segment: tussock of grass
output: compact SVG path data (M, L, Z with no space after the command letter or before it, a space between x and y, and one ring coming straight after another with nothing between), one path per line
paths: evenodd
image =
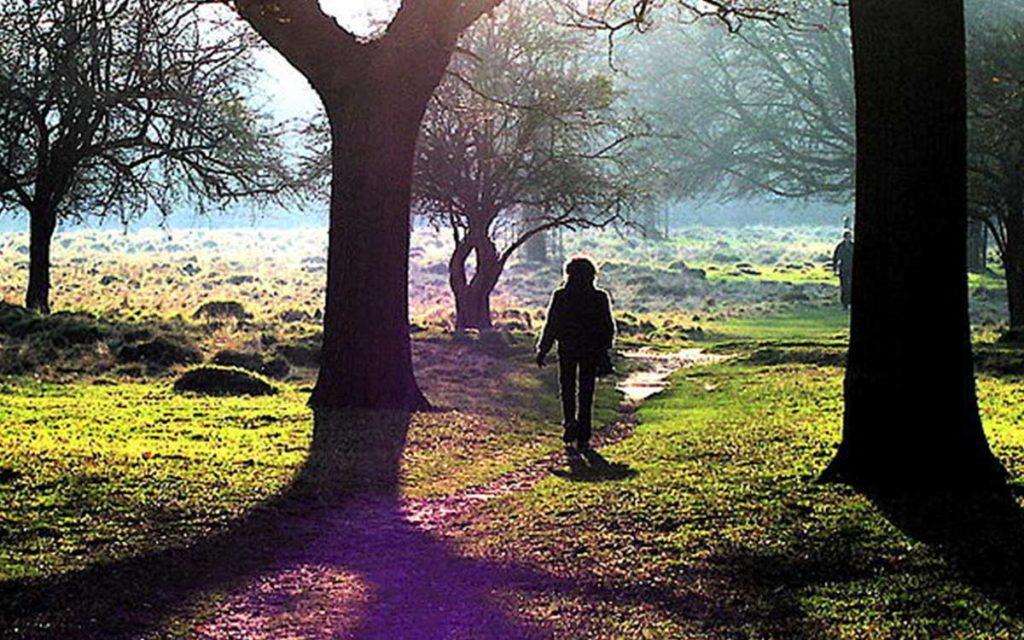
M194 364L202 361L202 353L188 338L164 336L157 336L149 340L135 344L126 344L117 351L117 359L121 362L136 362L163 367L185 364Z
M187 370L174 383L174 390L179 393L188 392L204 395L221 396L263 396L277 394L278 390L267 380L259 375L242 368L217 365L206 365Z

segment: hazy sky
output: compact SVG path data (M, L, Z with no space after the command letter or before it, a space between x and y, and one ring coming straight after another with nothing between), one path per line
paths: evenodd
M334 16L341 24L358 35L368 35L373 23L388 22L396 11L400 0L320 0L321 8L327 13Z
M263 84L266 92L271 99L271 109L283 117L303 117L320 108L318 100L304 78L296 71L277 53L270 49L260 52L259 57L268 74ZM400 0L320 0L321 7L327 13L334 16L343 27L359 36L370 36L390 21L398 7Z

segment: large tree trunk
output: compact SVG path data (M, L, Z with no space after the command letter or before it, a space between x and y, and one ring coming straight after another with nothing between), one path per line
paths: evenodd
M52 239L56 226L56 212L40 209L30 211L30 252L29 279L26 297L26 307L45 313L50 313L50 302L49 298L50 288L51 248Z
M449 280L455 300L456 312L456 330L476 329L482 331L488 331L494 328L490 302L490 298L503 270L503 264L493 243L487 238L480 239L466 238L454 251L449 264ZM476 256L476 266L472 279L467 276L467 263L469 255L475 251Z
M964 22L962 0L852 0L850 6L855 60L858 133L856 231L850 350L845 385L846 406L842 445L824 477L882 491L929 490L1003 483L1005 472L990 451L979 418L971 354L966 273L966 123Z
M379 59L365 72L359 86L348 85L336 93L321 92L331 124L333 173L329 238L328 273L322 364L310 404L321 407L421 410L430 407L413 375L408 319L408 265L412 168L417 135L427 102L448 61L447 52L436 60L417 59L415 65L399 59Z
M1009 309L1009 320L1011 329L1024 329L1024 211L1021 207L1022 203L1018 201L1003 219L1006 232L1006 245L1002 255L1002 259L1005 271Z

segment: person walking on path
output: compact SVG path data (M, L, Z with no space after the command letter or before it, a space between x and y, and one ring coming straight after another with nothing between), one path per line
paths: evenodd
M840 298L844 309L849 309L851 301L851 293L853 270L854 243L852 239L852 232L848 229L843 232L843 239L835 248L832 258L832 271L840 277Z
M542 368L545 364L547 355L557 340L558 346L560 392L564 421L563 441L568 445L575 443L578 449L587 450L592 431L592 410L596 378L611 371L609 352L614 342L615 328L608 293L595 287L596 267L587 257L576 257L569 260L565 267L566 283L553 293L542 335L537 347L536 362Z

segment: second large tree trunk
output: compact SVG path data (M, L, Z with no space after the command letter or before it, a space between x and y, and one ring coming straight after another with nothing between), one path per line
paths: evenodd
M29 279L26 297L26 307L45 313L50 313L50 279L52 238L56 227L56 212L41 210L32 210L30 214L30 252Z
M323 351L320 373L310 401L314 406L420 410L430 407L413 375L408 319L408 265L412 168L417 135L427 102L447 63L447 55L435 55L436 60L420 58L413 63L399 59L377 59L358 87L346 86L335 95L321 91L331 124L333 172Z
M850 350L845 385L846 404L842 445L824 477L882 491L927 490L1003 483L1004 471L989 449L979 417L972 366L966 276L966 117L963 0L852 0L850 4L856 76L858 137L856 235Z
M1005 216L1004 223L1006 231L1006 243L1002 258L1005 271L1008 301L1010 329L1024 330L1024 212L1020 207L1021 203L1017 202L1012 210Z

